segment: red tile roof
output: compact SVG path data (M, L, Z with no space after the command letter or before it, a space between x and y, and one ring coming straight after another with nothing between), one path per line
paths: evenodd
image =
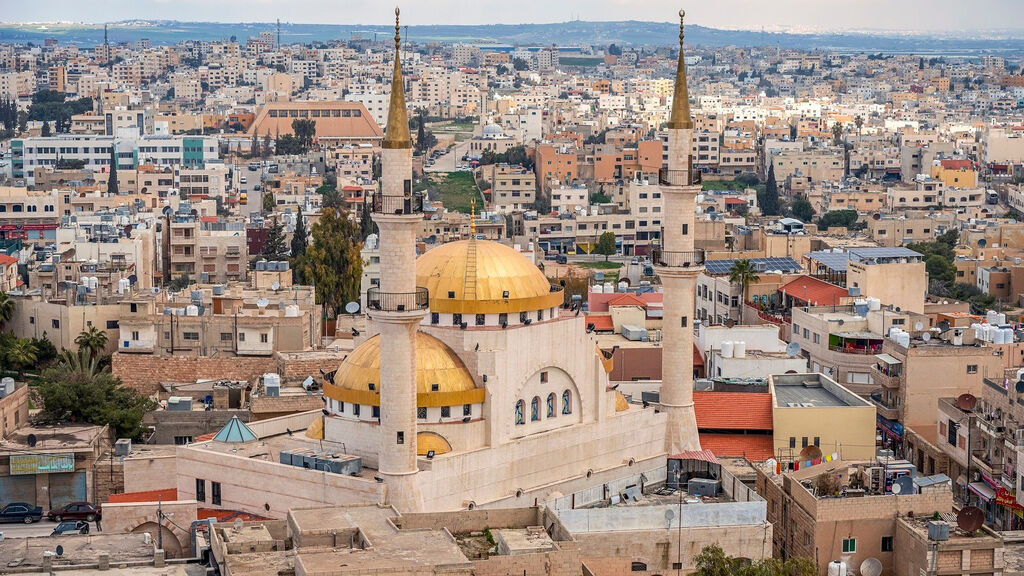
M742 199L729 197L725 199L725 205L746 205L749 203Z
M239 519L245 522L260 521L270 520L270 518L258 515L240 511L203 508L197 510L197 520L202 520L210 518L214 518L218 522L222 523L229 522Z
M696 450L686 451L676 454L667 456L669 459L690 460L695 460L707 462L715 464L719 464L715 454L705 448L701 450Z
M709 430L773 430L771 395L766 393L722 392L695 391L693 395L698 428Z
M773 457L773 439L771 435L716 434L699 434L700 443L702 448L711 452L720 457L744 457L753 462L760 462Z
M611 331L614 329L611 315L587 315L585 318L585 324L594 324L596 331Z
M693 344L693 366L703 366L704 362L700 352L696 344Z
M18 258L13 257L5 254L0 254L0 265L9 265L18 263Z
M156 502L159 500L165 502L172 502L178 500L176 488L161 489L148 491L133 492L109 495L108 499L108 503L131 503Z
M590 292L588 295L588 309L591 313L598 312L606 312L611 301L616 299L625 293L602 293ZM653 304L661 304L663 301L663 293L659 292L646 292L638 295L634 295L642 300L649 306Z
M824 305L839 304L842 298L848 297L849 293L846 289L809 276L800 276L779 288L779 292L786 294L800 301Z
M940 161L943 168L953 170L970 170L973 166L971 160L965 159L944 159Z
M616 306L637 306L646 308L647 302L631 293L623 293L615 295L617 296L611 299L607 303L609 307Z

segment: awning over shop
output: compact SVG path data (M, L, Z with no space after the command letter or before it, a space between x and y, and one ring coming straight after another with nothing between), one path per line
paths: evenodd
M969 490L987 502L991 501L996 496L994 489L985 482L971 482L968 486Z

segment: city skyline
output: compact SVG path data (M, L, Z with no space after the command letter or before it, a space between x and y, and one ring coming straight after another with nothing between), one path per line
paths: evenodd
M680 3L674 0L646 0L640 3L621 0L571 0L560 3L556 10L537 0L525 0L512 6L453 0L427 0L416 3L397 3L403 10L403 22L415 25L452 24L456 25L557 23L572 20L601 21L633 20L663 22L681 6L688 10L692 22L714 28L800 32L845 31L911 31L945 33L978 33L999 30L1024 30L1022 24L1012 25L999 16L1015 9L1013 0L982 0L969 5L948 0L933 2L910 0L896 4L882 0L781 0L768 4L746 0L724 0L713 5ZM391 8L369 0L347 0L339 5L325 0L301 0L285 3L275 0L180 0L110 1L97 6L66 0L36 2L7 7L4 22L78 22L91 23L155 19L204 22L268 22L278 19L298 23L386 25ZM452 19L438 18L441 13Z

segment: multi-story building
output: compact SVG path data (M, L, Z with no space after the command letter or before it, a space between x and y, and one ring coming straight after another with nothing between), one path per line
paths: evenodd
M244 223L210 222L194 217L179 216L167 219L163 244L165 279L169 280L184 276L201 283L221 283L246 279L248 267L248 250L244 228Z
M497 212L509 212L529 209L535 201L536 185L536 178L535 174L517 165L501 164L486 166L481 169L481 175L491 186L491 209Z

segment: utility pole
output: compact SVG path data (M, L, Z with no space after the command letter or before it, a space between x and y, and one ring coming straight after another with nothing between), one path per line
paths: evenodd
M158 517L157 538L157 550L163 550L162 541L163 516L162 511L162 497L158 495L158 509L157 513Z

